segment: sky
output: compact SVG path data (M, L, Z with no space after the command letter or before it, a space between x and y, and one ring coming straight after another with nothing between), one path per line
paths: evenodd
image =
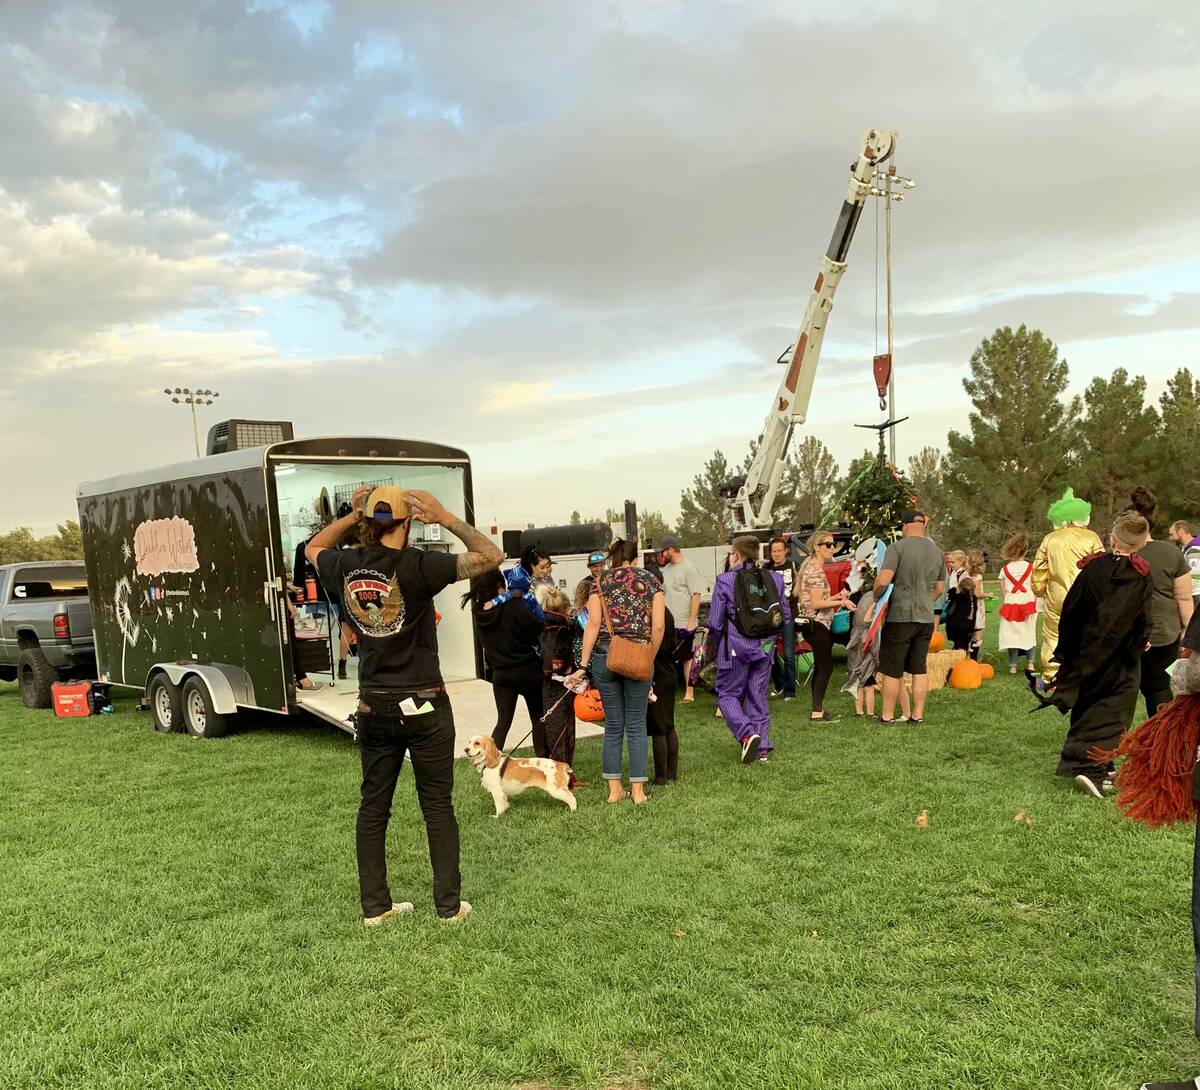
M293 420L297 435L386 435L461 445L473 458L478 522L548 524L634 501L675 518L680 492L717 447L739 461L759 431L782 374L774 360L794 340L864 129L898 131L896 167L919 184L893 212L897 397L899 461L966 425L969 406L961 385L972 350L1000 324L1038 326L1061 347L1076 390L1119 366L1145 377L1154 396L1178 366L1200 367L1200 140L1200 9L1190 0L1164 0L1144 10L1108 0L988 5L922 0L848 0L842 3L523 0L521 4L307 0L11 0L0 6L0 415L0 531L22 524L44 533L74 514L77 483L191 456L192 420L162 389L182 385L219 390L200 427L228 417ZM844 465L871 437L851 425L879 420L870 362L884 331L875 201L865 210L833 308L804 435L817 435Z

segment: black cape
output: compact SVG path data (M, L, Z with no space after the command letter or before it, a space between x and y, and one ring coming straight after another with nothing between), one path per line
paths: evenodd
M1087 758L1089 749L1115 749L1132 718L1138 693L1141 657L1148 629L1148 611L1152 590L1148 566L1139 558L1102 554L1082 561L1082 569L1064 600L1054 658L1059 664L1051 702L1071 717L1071 726L1063 747L1057 774L1103 776L1108 766Z

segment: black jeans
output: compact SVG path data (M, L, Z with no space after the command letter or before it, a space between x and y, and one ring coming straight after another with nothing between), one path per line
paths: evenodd
M823 711L823 703L833 670L832 648L833 640L831 629L827 626L816 621L803 621L800 630L804 640L808 642L813 651L812 686L812 711L817 712Z
M392 900L387 878L385 841L394 791L406 751L412 763L416 791L426 827L433 878L434 903L439 917L453 917L460 908L459 833L452 803L455 728L449 697L443 694L428 699L434 710L419 716L405 715L398 707L397 698L364 694L362 699L373 710L357 714L357 728L363 776L356 832L356 850L363 917L375 916L391 908ZM414 697L419 706L427 701Z
M500 668L494 670L492 682L497 714L497 723L492 733L493 741L499 749L504 749L519 698L524 698L533 728L532 738L536 757L548 757L549 750L545 726L542 721L543 711L543 673L540 663L529 669L519 668L511 670Z
M1140 690L1145 701L1147 717L1153 716L1157 711L1159 706L1172 700L1170 677L1166 671L1174 663L1178 656L1180 644L1178 639L1172 643L1153 647L1143 652L1141 663Z

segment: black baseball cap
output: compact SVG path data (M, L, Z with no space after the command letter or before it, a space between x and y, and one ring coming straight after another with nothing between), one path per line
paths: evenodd
M902 525L908 525L920 521L924 522L928 520L925 513L917 509L908 509L903 512L900 521Z

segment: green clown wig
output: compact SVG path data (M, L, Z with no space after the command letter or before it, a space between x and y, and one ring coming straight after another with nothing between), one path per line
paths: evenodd
M1071 523L1080 523L1085 524L1090 520L1091 506L1087 501L1074 495L1073 489L1067 488L1063 496L1050 507L1047 513L1048 518L1054 526L1058 527Z

